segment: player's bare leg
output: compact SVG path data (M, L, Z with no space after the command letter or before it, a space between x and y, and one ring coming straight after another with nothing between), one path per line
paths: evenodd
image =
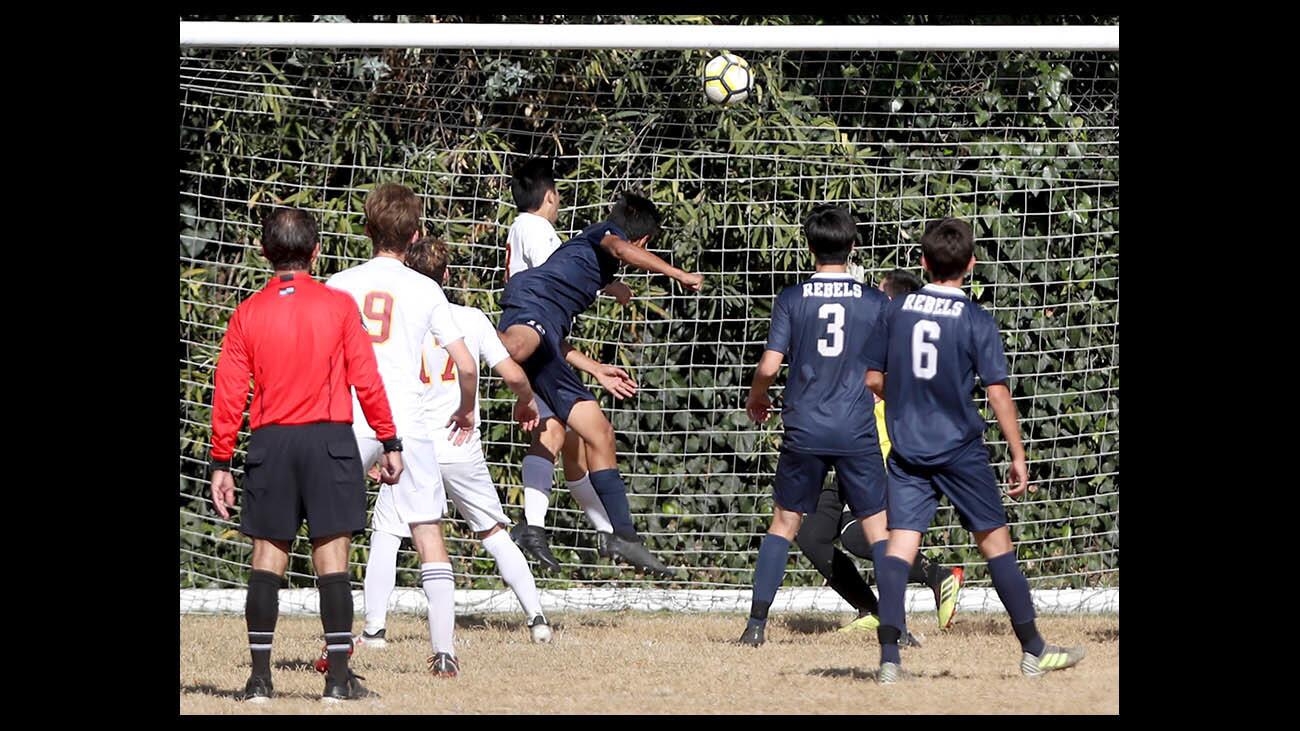
M351 539L350 533L312 539L312 561L317 577L321 618L325 636L325 645L321 660L327 663L325 687L322 700L328 702L357 699L375 695L360 684L356 675L348 668L348 660L353 650L351 629L353 618L353 607L350 582L346 571Z
M556 457L560 452L565 440L565 427L557 418L545 418L533 432L530 446L522 464L525 521L512 527L510 534L515 543L537 561L542 568L548 571L558 571L562 566L549 549L549 539L544 526L546 512L553 483Z
M989 573L998 595L1009 615L1016 635L1022 647L1021 673L1028 677L1039 677L1050 671L1062 670L1078 664L1086 654L1082 647L1063 647L1047 644L1036 629L1034 608L1028 583L1016 562L1015 553L1007 526L1003 525L992 530L975 532L974 536L978 547L988 561Z
M522 364L536 349L540 344L540 334L529 326L521 324L516 324L508 327L506 331L499 334L501 340L514 362Z
M775 503L770 527L761 544L754 572L750 616L739 642L756 648L765 642L765 627L770 607L783 580L791 542L795 540L803 518L802 514L785 508Z
M454 642L454 579L443 536L441 521L411 524L412 541L420 557L422 584L428 603L428 622L434 654L428 660L431 669L437 677L454 677L458 672L458 664L455 659Z
M607 539L610 559L624 561L651 573L670 578L676 574L648 551L635 529L630 511L625 483L619 473L616 455L614 430L596 401L582 400L572 406L567 423L587 443L586 457L591 483L608 515L613 530Z
M270 662L274 631L278 618L278 592L288 564L289 542L254 538L250 577L248 583L245 612L252 671L241 699L253 703L265 703L273 697Z
M496 562L498 570L502 578L515 594L525 612L531 638L534 643L549 643L552 638L551 629L541 610L541 605L535 580L519 547L511 541L502 524L498 524L485 531L476 531L476 536Z

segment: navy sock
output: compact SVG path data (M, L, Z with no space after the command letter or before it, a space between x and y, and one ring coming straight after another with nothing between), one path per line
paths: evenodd
M783 580L790 546L790 542L781 536L769 533L762 540L754 573L752 600L750 618L752 624L755 620L762 622L766 620L768 611Z
M1045 643L1037 631L1034 621L1035 615L1028 583L1016 562L1014 550L989 560L988 564L990 575L996 591L1010 617L1015 632L1024 651L1036 656L1042 653Z
M615 534L621 537L632 539L637 537L630 510L625 484L616 468L588 472L590 481L608 515Z
M905 592L910 565L899 557L885 555L885 548L888 542L882 541L873 546L874 562L876 570L880 604L878 636L881 647L881 662L901 663L898 641L905 630Z

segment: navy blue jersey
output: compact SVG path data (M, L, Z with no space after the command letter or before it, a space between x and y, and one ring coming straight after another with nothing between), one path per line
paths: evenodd
M613 282L621 262L602 248L599 244L607 233L625 237L621 229L607 220L590 226L555 250L542 265L513 275L508 281L501 302L503 307L518 307L533 311L551 324L562 328L562 337L566 337L574 318L592 305L601 289Z
M967 298L961 289L929 284L919 291L893 299L881 320L880 335L869 346L868 367L886 372L886 423L893 450L908 463L920 466L945 466L973 441L982 438L986 425L972 399L976 374L986 386L1005 382L1009 374L1000 334L992 315Z
M888 297L878 290L864 285L845 273L818 273L807 281L784 289L775 301L767 349L785 354L789 369L782 414L785 435L783 449L803 453L823 455L859 454L879 448L871 396L865 386L866 344L873 339Z

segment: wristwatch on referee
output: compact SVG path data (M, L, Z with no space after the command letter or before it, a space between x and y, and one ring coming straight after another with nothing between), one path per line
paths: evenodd
M384 440L382 443L384 453L395 452L401 452L403 448L401 439L398 437L394 437L388 440Z

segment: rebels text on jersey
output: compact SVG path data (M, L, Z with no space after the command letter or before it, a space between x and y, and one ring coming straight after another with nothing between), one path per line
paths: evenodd
M910 464L927 467L946 465L975 439L981 439L987 425L972 400L976 374L985 386L1006 382L1009 373L1000 335L992 315L970 300L961 289L929 284L919 291L894 299L881 318L880 335L869 347L868 367L886 373L885 386L886 420L893 451Z
M479 404L476 399L474 415L475 428L469 439L458 447L448 439L449 429L446 425L454 411L460 406L461 395L454 361L434 337L428 336L424 343L421 379L425 387L421 407L427 415L433 429L430 435L436 446L438 462L445 463L474 461L481 453ZM451 304L451 312L455 323L464 336L464 342L472 357L482 361L491 369L508 358L508 353L501 341L494 326L483 312L475 308ZM478 383L474 391L478 394Z
M420 406L424 385L420 380L421 346L427 334L432 333L442 344L463 338L453 319L446 296L436 283L408 267L398 259L380 256L331 276L326 282L328 286L346 291L354 298L372 345L399 435L420 435L429 433L432 428ZM373 437L373 432L360 417L361 411L354 394L354 430L359 437Z
M783 450L822 455L853 455L871 450L877 439L872 399L865 386L866 345L876 337L875 330L889 298L877 289L867 287L846 273L818 273L809 280L782 290L774 305L767 349L785 354L789 368L781 417L785 432Z
M561 328L561 337L566 337L574 318L592 305L602 289L614 281L620 262L599 245L605 236L611 234L625 238L623 230L608 221L590 225L578 235L558 248L540 265L511 276L502 295L502 308L517 308L536 314L550 325Z

